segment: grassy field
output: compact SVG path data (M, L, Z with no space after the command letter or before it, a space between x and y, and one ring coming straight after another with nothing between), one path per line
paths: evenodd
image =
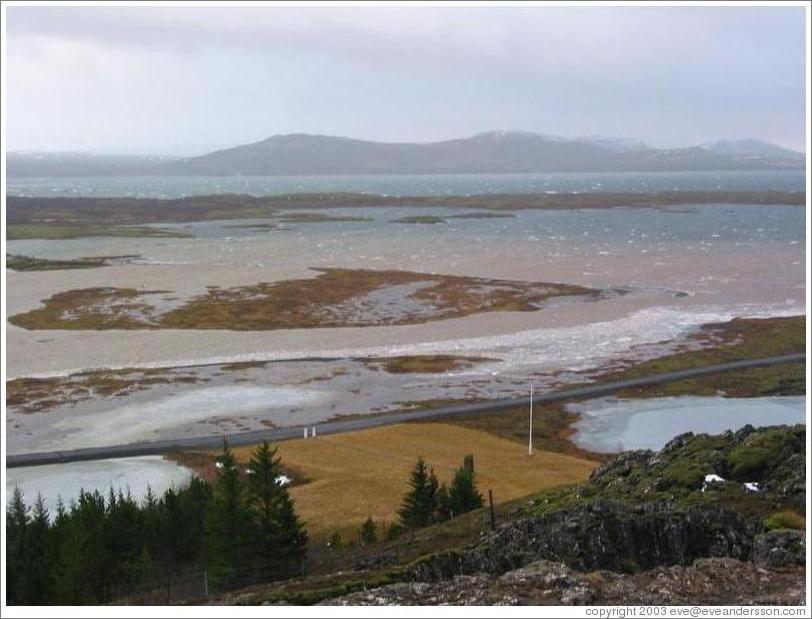
M439 479L448 483L466 454L474 453L479 490L486 496L489 488L493 490L495 503L506 502L546 488L583 481L596 466L597 462L562 454L539 452L529 457L525 446L483 432L448 424L431 423L427 424L404 424L306 440L285 441L278 444L278 453L286 469L290 470L296 479L306 481L291 488L298 512L306 524L309 534L315 539L322 539L338 529L345 539L355 536L361 523L370 515L376 522L392 524L397 520L396 512L408 487L409 474L417 458L421 455L435 471ZM247 462L253 447L235 448L238 461Z

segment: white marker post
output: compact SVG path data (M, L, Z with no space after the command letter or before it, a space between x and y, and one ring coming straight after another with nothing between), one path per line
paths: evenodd
M530 388L530 398L529 421L529 436L528 451L528 455L533 455L533 385L531 381Z
M308 431L307 427L304 427L303 432L303 438L306 439L308 438Z
M312 438L316 438L316 428L314 425L312 428Z

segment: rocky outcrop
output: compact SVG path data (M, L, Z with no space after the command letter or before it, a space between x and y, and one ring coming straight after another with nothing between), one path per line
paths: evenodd
M580 507L557 511L547 515L524 518L504 526L493 534L486 536L474 547L425 559L412 566L410 577L416 581L436 581L463 574L483 573L500 574L542 559L561 562L577 570L610 570L620 572L635 572L661 565L687 565L701 557L729 557L746 561L752 555L755 536L763 530L761 526L736 513L717 506L702 506L679 508L669 504L630 504L596 501Z
M803 509L805 505L805 427L801 425L758 428L748 425L735 432L728 432L716 436L688 433L675 437L659 452L644 450L624 453L597 468L590 477L588 485L591 491L606 496L621 497L625 500L648 501L654 500L677 501L702 490L704 477L711 474L726 481L716 487L717 491L740 489L746 484L756 484L764 498Z
M712 604L739 605L803 605L805 600L805 571L799 567L780 570L769 569L757 564L728 558L699 559L689 566L660 567L630 575L607 571L578 572L560 563L540 561L495 577L483 574L459 576L440 582L419 582L401 583L355 593L323 602L330 605L625 605L689 605Z
M754 541L751 556L751 560L762 565L770 567L780 567L800 565L804 565L806 560L805 531L786 529L781 530L769 531L757 536Z

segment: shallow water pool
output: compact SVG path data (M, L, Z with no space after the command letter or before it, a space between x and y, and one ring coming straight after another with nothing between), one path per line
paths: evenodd
M90 492L97 490L106 496L111 487L116 491L129 492L135 500L140 501L146 497L148 488L158 497L170 488L181 487L190 481L193 474L191 470L158 456L137 457L30 467L7 468L6 481L7 502L16 487L20 487L27 506L32 506L40 493L46 507L53 517L60 496L67 509L71 502L78 499L81 489Z
M729 430L736 430L746 425L761 426L805 423L805 396L752 398L732 398L684 396L635 400L602 399L568 405L568 409L581 415L573 427L576 431L572 441L580 447L595 452L612 453L636 449L658 450L674 437L685 432L716 434Z

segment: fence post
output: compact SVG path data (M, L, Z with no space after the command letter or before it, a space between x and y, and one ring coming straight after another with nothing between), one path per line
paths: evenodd
M496 528L495 514L494 507L492 490L490 488L488 491L490 510L490 520L491 530L495 530Z
M209 589L208 576L207 571L204 571L203 573L204 595L207 600L209 596Z

